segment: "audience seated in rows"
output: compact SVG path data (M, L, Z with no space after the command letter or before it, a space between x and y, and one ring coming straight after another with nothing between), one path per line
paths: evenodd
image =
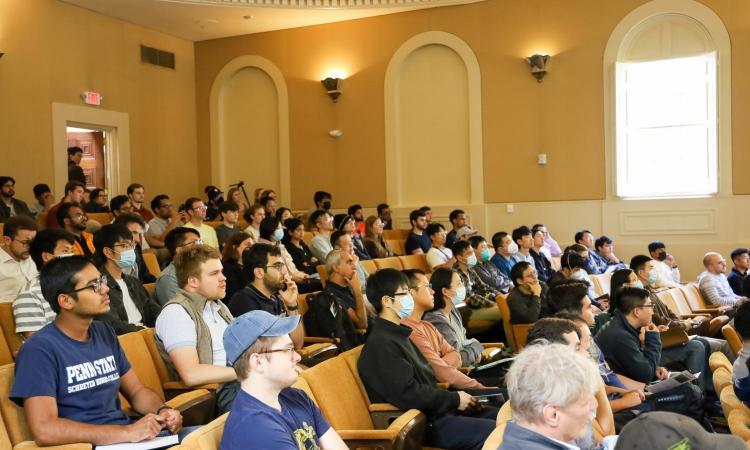
M118 195L113 197L110 201L110 210L114 221L120 214L130 213L132 209L132 205L128 196L124 195Z
M145 227L145 223L140 215L133 213L123 213L114 220L113 224L121 225L126 227L131 232L134 246L134 250L136 258L135 264L130 267L125 269L124 272L139 279L142 284L153 283L156 281L156 277L150 273L143 256L143 248L144 244L143 233ZM149 249L148 252L154 252Z
M352 216L345 214L337 214L334 218L334 227L336 230L345 232L350 237L353 247L355 253L360 260L366 260L371 259L365 248L364 242L355 231L356 231L355 224L355 220Z
M262 221L266 218L266 214L264 208L258 204L254 204L246 212L244 217L248 225L243 231L251 236L256 243L260 237L260 225Z
M446 231L442 224L435 222L428 225L424 231L430 239L431 243L431 247L426 254L426 261L431 270L439 268L452 268L456 261L451 250L445 246L446 242Z
M311 277L310 275L298 269L295 265L291 256L281 241L284 236L284 231L276 216L267 217L261 222L259 243L270 245L279 248L282 260L286 267L286 271L289 275L292 281L296 283L301 293L307 293L321 290L322 286L319 280Z
M583 247L587 253L587 263L584 268L587 273L594 275L604 273L607 266L606 261L597 255L595 251L595 242L593 234L588 230L584 229L575 233L574 238L574 242L579 245L583 246Z
M368 254L372 259L392 257L396 255L388 243L383 236L384 225L382 220L376 216L371 216L366 219L365 224L364 242L365 248Z
M534 224L531 229L538 229L542 232L544 240L544 245L540 251L551 261L553 257L557 257L561 256L562 252L560 247L557 242L551 235L544 224Z
M93 242L93 234L86 231L88 218L85 212L78 203L64 202L58 206L56 213L58 222L65 231L73 235L75 239L74 250L74 254L89 258L93 256L95 250Z
M36 202L29 206L29 210L34 217L37 217L39 213L47 213L54 203L54 198L48 185L44 183L40 183L33 186L33 192ZM4 220L0 219L0 223ZM98 196L93 198L98 199ZM106 200L106 194L105 196L105 202Z
M108 213L110 212L109 208L107 204L107 195L105 190L100 188L96 188L90 191L89 201L83 205L84 211L87 213Z
M370 400L377 403L390 403L403 410L415 408L425 413L429 422L425 438L425 445L447 448L481 449L484 442L495 427L495 419L498 413L498 408L479 406L476 399L464 391L448 391L437 387L435 374L429 363L410 339L412 329L400 323L414 311L414 301L409 290L407 277L395 269L382 269L372 275L368 281L367 294L378 313L372 330L365 344L357 364L358 370Z
M703 264L706 270L698 276L698 280L700 291L707 303L716 306L736 306L739 302L747 300L747 297L735 294L732 290L727 279L726 272L726 261L721 254L710 252L703 257Z
M166 233L165 244L170 256L170 263L162 270L160 275L156 282L152 298L159 304L163 306L175 296L179 289L174 261L173 260L177 254L193 245L201 245L203 244L198 231L192 228L182 227L177 227Z
M366 285L368 277L368 273L364 268L355 253L352 241L348 233L341 231L334 231L330 237L330 243L332 244L333 250L343 250L351 255L354 262L356 274L359 280L361 287L362 293L366 294Z
M76 181L68 181L65 186L64 190L65 194L63 198L56 204L51 207L47 214L45 228L59 228L63 226L57 221L57 211L62 203L72 203L79 204L82 202L85 189L85 185L83 183Z
M248 272L243 267L242 255L244 251L253 245L252 237L248 234L241 231L231 236L231 237L225 244L222 251L222 271L226 279L225 297L222 300L227 304L234 294L245 287L250 281Z
M468 240L473 249L478 262L473 268L476 273L482 281L492 288L504 294L510 290L512 284L509 278L505 277L495 265L491 262L490 258L491 254L487 243L484 237L476 235L469 238Z
M449 220L452 226L452 228L447 235L445 244L447 248L452 248L453 244L458 240L458 235L457 237L458 230L467 225L466 216L465 212L459 209L455 209L449 213ZM431 210L430 212L430 216L427 222L430 223L431 221Z
M155 215L147 224L147 229L145 233L145 238L151 248L156 249L161 261L171 259L166 248L165 242L167 233L173 229L182 226L183 222L181 218L181 213L174 208L171 200L167 195L159 194L152 199L151 204L151 208Z
M594 255L600 260L605 262L606 266L605 272L613 270L613 268L626 268L625 264L621 262L614 252L614 243L610 237L603 235L596 239L594 246L595 246Z
M282 243L291 257L293 262L297 269L309 275L313 275L317 274L316 267L323 263L315 257L312 252L303 239L305 231L303 222L299 219L293 218L288 218L284 224L286 230L286 234Z
M55 313L43 296L39 276L36 276L26 284L24 288L13 301L12 307L16 332L23 340L27 340L33 334L55 319ZM30 256L39 272L43 265L52 259L72 256L75 241L72 235L61 229L46 229L37 233L29 248Z
M255 310L238 317L225 332L224 339L228 363L232 366L241 386L224 427L221 443L222 450L241 450L249 447L262 448L307 449L344 450L348 448L340 437L323 416L320 410L303 391L291 387L298 377L300 357L296 352L290 334L300 327L300 316L293 316L280 318L261 310Z
M405 252L407 255L416 254L425 254L428 252L432 245L429 237L425 231L427 227L427 222L425 213L419 210L413 210L409 216L411 230L405 242Z
M309 220L311 225L316 229L316 233L310 242L309 247L314 257L320 262L325 261L326 257L333 249L331 238L333 230L333 217L326 210L318 209L311 213Z
M35 221L28 216L22 215L17 215L7 220L3 228L2 251L0 251L0 302L11 302L27 284L38 276L38 272L34 262L30 257L30 247L37 233L37 226Z
M185 201L184 206L185 210L187 213L188 220L183 226L196 229L199 233L204 244L219 249L218 239L214 228L204 222L207 220L207 207L201 199L192 197Z
M477 258L471 245L468 241L462 240L458 240L453 247L453 253L456 260L454 267L459 276L466 291L464 302L471 310L471 320L488 320L500 322L501 318L499 309L496 303L496 297L503 294L487 284L480 278L474 268L478 262Z
M364 298L360 279L356 275L356 255L341 249L330 251L325 261L328 277L325 287L323 291L334 298L342 305L353 325L360 329L367 329L368 321L367 302Z
M535 228L537 227L531 229L532 235L532 246L529 252L532 256L539 280L546 283L554 272L550 260L542 250L545 248L544 233L541 228Z
M510 316L509 321L513 324L535 323L541 316L548 315L546 303L548 288L546 284L538 279L536 269L526 261L520 261L514 265L511 271L511 277L515 287L508 295L507 301L510 312ZM541 315L543 310L545 310L545 314Z
M15 198L15 179L8 176L0 176L0 223L3 223L16 215L22 215L30 217L34 216L25 202L19 199Z
M128 186L126 190L131 206L131 212L135 213L141 216L146 223L154 218L154 214L145 207L145 190L144 186L138 183L133 183Z
M43 295L57 315L54 323L43 327L22 346L15 362L15 376L10 398L21 407L36 444L47 446L86 442L99 445L127 442L136 442L156 437L160 432L175 433L181 430L182 417L179 412L166 406L158 395L143 385L129 363L112 329L104 323L92 319L109 314L107 279L89 261L79 255L68 258L56 258L42 266L41 283ZM135 412L143 416L138 420L133 422L123 411L117 393L122 393Z
M231 201L223 201L218 206L218 212L222 222L214 228L219 244L219 249L223 248L225 244L233 235L242 231L238 225L239 215L239 206Z
M750 251L746 248L738 248L733 250L730 256L733 264L731 271L731 273L726 277L733 291L737 295L746 296L743 286L744 281L748 273L748 268L750 268Z
M149 296L139 279L125 273L126 269L133 267L136 263L135 248L131 231L120 224L112 224L103 226L94 236L94 243L96 251L93 259L102 275L106 280L109 290L109 299L110 305L109 312L96 318L109 324L118 335L140 330L145 327L153 327L161 307L153 300Z
M491 261L506 278L510 279L510 271L513 265L512 256L518 252L518 244L515 243L507 232L501 231L494 234L492 238L492 242L495 253L491 258Z
M670 288L675 287L679 287L680 283L680 272L672 257L668 253L665 244L660 241L654 241L648 244L649 255L655 262L655 267L659 275L657 280L656 287L661 288L666 287Z
M376 212L377 210L377 215L381 220L383 224L383 229L388 230L394 229L393 226L391 214L391 210L389 205L385 203L377 204Z
M512 235L512 240L518 245L518 250L511 258L511 264L512 266L522 261L526 261L533 267L535 267L535 263L534 259L531 255L531 251L533 244L532 234L530 229L526 226L522 226L513 230Z

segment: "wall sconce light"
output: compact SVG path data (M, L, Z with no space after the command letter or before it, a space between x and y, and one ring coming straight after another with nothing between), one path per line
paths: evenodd
M341 95L341 91L339 90L342 79L338 78L328 77L320 81L321 82L334 103L337 102L337 98Z
M526 60L531 68L532 75L536 78L539 83L541 83L543 78L547 74L546 66L549 61L550 57L549 55L544 55L536 54L526 58Z

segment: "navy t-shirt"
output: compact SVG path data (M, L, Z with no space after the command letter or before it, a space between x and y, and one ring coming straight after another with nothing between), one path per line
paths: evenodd
M72 339L60 331L54 322L47 325L31 337L21 348L15 362L15 380L9 397L22 407L24 398L41 396L55 397L58 409L58 417L89 424L126 425L131 422L122 410L119 398L120 377L128 372L131 367L119 344L117 337L110 326L100 321L93 321L89 328L89 341L83 342Z
M279 393L280 411L264 403L242 390L238 393L225 425L220 450L244 450L249 448L283 450L320 450L318 441L331 427L315 405L303 391L293 388L286 388Z
M421 235L417 235L412 232L410 232L405 242L405 251L408 256L414 251L419 248L426 254L432 245L429 237L424 230Z

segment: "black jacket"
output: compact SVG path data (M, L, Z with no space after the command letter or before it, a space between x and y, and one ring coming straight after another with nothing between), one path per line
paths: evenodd
M16 215L25 215L33 219L34 217L30 211L26 203L16 198L12 198L11 201L14 211ZM10 214L11 210L4 202L0 201L0 223L4 223L10 218Z
M78 181L86 185L86 180L84 172L81 166L70 160L68 162L68 181Z
M376 318L357 365L359 373L371 401L375 403L390 403L404 410L415 408L432 417L456 412L459 405L459 396L457 392L452 392L438 388L433 369L409 338L412 329L403 325L398 325L380 318Z
M645 342L642 350L640 343L639 331L628 323L622 312L616 311L613 318L600 330L596 337L596 341L612 370L616 373L624 375L639 382L648 383L654 380L656 369L659 365L661 357L661 343L660 332L646 332L645 337Z
M226 277L226 292L225 297L223 300L225 304L228 304L233 295L245 287L250 282L249 275L243 271L243 266L239 264L237 260L233 258L228 258L222 261L223 267L222 271L224 276Z
M290 255L297 269L309 275L317 274L317 265L326 263L319 261L313 262L311 261L314 256L304 241L300 241L300 247L298 247L289 240L286 240L283 244L287 251Z
M123 294L120 287L110 273L103 266L99 269L102 274L106 275L109 289L108 293L110 300L110 311L106 314L101 315L95 318L109 324L115 331L118 336L130 332L137 331L143 328L139 326L129 323L123 300ZM161 308L158 303L152 300L143 286L137 278L125 274L121 274L131 298L142 316L142 322L145 327L153 327Z

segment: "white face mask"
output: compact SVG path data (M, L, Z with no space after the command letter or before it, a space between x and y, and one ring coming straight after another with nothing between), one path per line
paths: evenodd
M508 253L510 254L514 254L518 252L519 250L517 243L513 242L508 246Z
M571 273L571 278L574 279L586 281L588 279L587 274L583 269L580 269L572 274Z

